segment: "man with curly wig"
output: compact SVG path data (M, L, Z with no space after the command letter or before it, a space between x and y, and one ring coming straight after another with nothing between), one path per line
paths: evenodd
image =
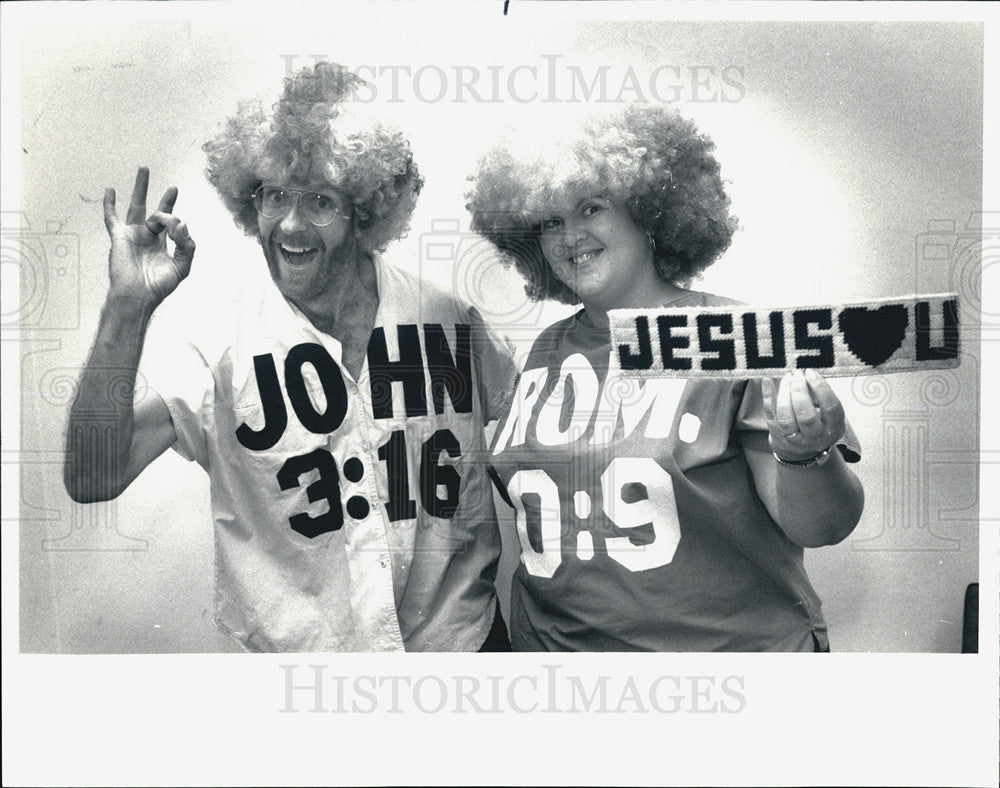
M707 379L635 381L610 373L609 309L711 306L737 302L687 288L688 284L728 248L735 228L711 140L674 110L638 104L586 121L580 134L528 155L523 137L496 146L481 159L468 200L474 229L495 245L525 278L528 297L582 305L582 310L544 330L533 344L507 415L500 421L490 453L504 499L515 509L521 555L512 587L510 629L514 650L828 651L827 626L803 565L803 548L836 543L856 526L864 503L860 483L844 462L860 456L835 392L814 370L774 380Z
M160 306L190 272L195 246L186 225L172 213L178 191L169 188L155 212L145 215L149 171L140 169L124 222L116 215L114 190L105 192L105 222L111 238L110 285L97 336L71 412L65 478L70 495L80 503L114 498L169 446L203 466L210 476L216 552L216 622L249 650L286 651L499 650L507 641L493 587L500 543L485 463L484 424L497 415L515 380L511 356L494 341L475 311L378 257L387 244L403 236L422 183L408 144L397 130L355 99L361 78L335 64L320 63L295 74L270 112L259 103L243 104L206 146L208 176L241 229L259 241L270 276L259 288L242 282L239 294L213 294L211 311L185 310L181 295ZM90 414L113 412L110 429L94 431ZM138 373L145 390L123 401L112 392L134 385Z

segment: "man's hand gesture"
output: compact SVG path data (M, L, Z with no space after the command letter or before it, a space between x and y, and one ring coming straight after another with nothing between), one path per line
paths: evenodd
M106 189L103 202L105 222L111 241L109 264L111 291L109 295L136 299L154 308L166 298L189 273L195 250L195 243L189 234L186 224L171 213L178 193L173 186L165 192L156 211L146 218L146 203L149 175L148 167L139 167L125 222L120 221L115 209L115 189ZM167 252L167 236L175 245L173 256Z

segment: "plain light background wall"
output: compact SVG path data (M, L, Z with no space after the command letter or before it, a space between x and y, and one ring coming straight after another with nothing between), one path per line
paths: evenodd
M227 13L193 22L129 20L124 14L115 25L46 22L22 37L22 218L16 233L4 215L4 274L21 275L21 303L4 302L3 323L21 319L21 649L30 652L161 652L238 650L213 625L212 529L205 473L168 452L114 503L84 507L71 503L62 488L60 458L72 384L91 344L106 286L107 241L99 207L104 186L114 184L125 202L138 164L152 168L151 195L173 184L181 188L176 212L189 223L199 248L187 288L210 292L263 267L259 250L235 228L202 176L202 144L243 96L276 97L284 72L324 55L370 74L378 91L410 139L427 184L407 237L385 255L474 301L524 351L534 332L566 311L524 304L517 276L499 268L468 230L462 196L476 157L502 127L556 126L598 103L573 100L573 66L591 83L607 66L605 98L654 98L649 81L712 135L743 227L726 256L695 287L759 304L829 302L951 290L962 293L964 318L978 314L980 229L968 221L982 212L982 37L975 24L787 23L630 23L500 24L491 40L429 25L391 30L360 13L324 25L306 20L266 26ZM866 512L855 534L840 545L810 552L806 561L839 651L958 651L964 588L978 577L978 326L968 326L961 369L835 382L862 443ZM457 85L475 73L480 101ZM452 245L451 260L430 253Z

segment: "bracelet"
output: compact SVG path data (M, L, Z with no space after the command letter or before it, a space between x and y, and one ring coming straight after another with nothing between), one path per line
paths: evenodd
M780 464L785 466L799 468L810 467L816 465L823 465L830 459L830 447L811 458L805 460L793 461L782 459L776 452L772 452L776 461Z

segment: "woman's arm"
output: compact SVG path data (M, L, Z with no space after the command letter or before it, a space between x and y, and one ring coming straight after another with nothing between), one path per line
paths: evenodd
M791 467L780 465L771 453L746 448L745 453L759 495L766 508L791 541L803 547L817 547L839 543L851 533L859 521L864 506L864 495L861 483L835 448L831 449L828 461L824 464L805 467Z
M785 375L777 389L771 379L764 379L762 385L772 453L746 448L745 453L759 496L772 517L793 542L803 547L817 547L840 542L854 530L863 511L864 495L862 485L833 444L845 431L846 423L840 401L827 382L814 370Z

